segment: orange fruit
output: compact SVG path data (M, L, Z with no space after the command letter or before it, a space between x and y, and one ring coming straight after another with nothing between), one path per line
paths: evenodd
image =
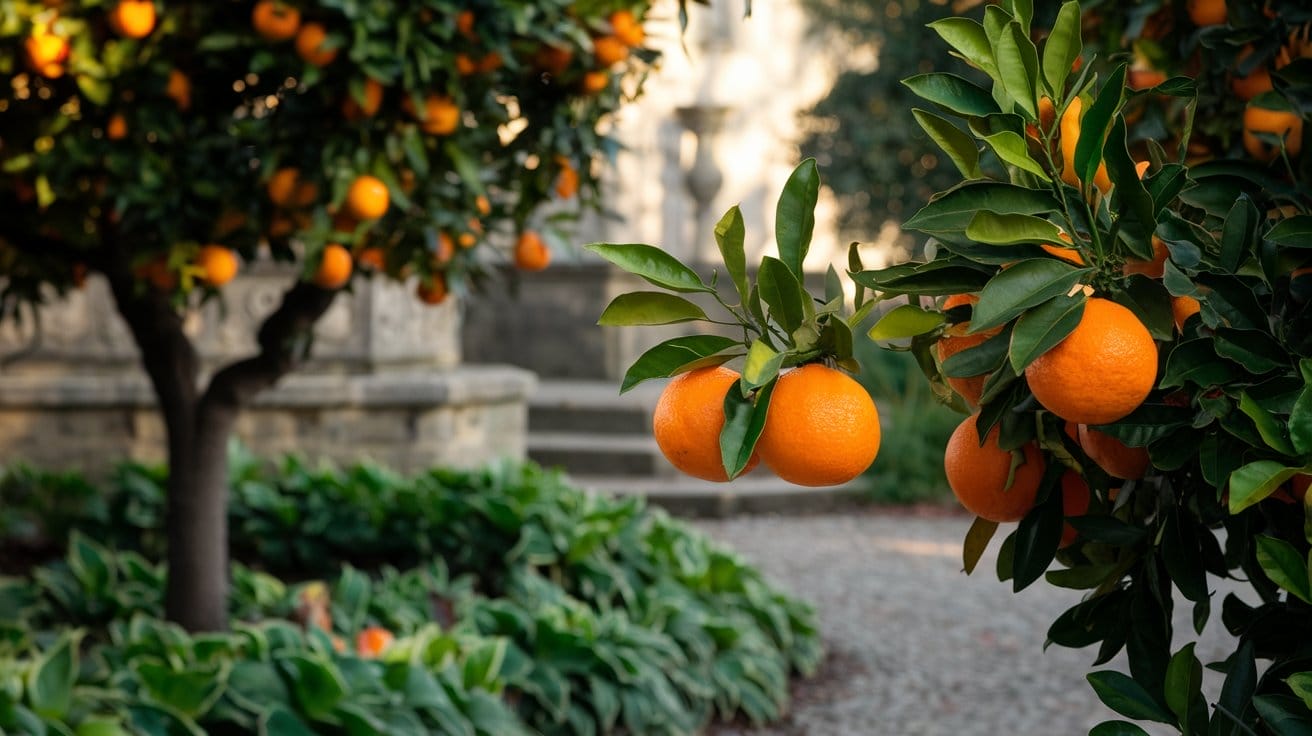
M390 202L390 196L386 185L379 179L370 175L361 175L354 180L348 189L345 205L350 214L361 220L372 220L380 218L387 212Z
M434 266L439 267L443 266L451 261L454 256L455 249L451 237L445 232L438 233L438 243L436 251L432 254L432 261Z
M1290 480L1291 490L1291 494L1297 501L1302 502L1304 501L1310 486L1312 486L1312 475L1300 474Z
M875 459L881 443L881 428L876 405L862 385L843 372L813 362L780 375L773 392L765 424L757 445L762 461L783 480L803 486L826 486L843 484L855 478L867 469Z
M1126 480L1137 480L1144 476L1150 464L1147 448L1127 446L1115 437L1081 424L1078 429L1080 445L1091 460L1111 476Z
M386 267L384 251L380 248L376 247L364 248L357 256L357 262L362 266L375 271L384 271Z
M466 9L459 12L456 21L456 26L459 33L467 38L474 39L476 36L474 29L476 19L474 13L470 10Z
M363 118L373 118L379 110L383 101L384 91L383 85L373 78L366 78L363 87L363 101L357 100L353 94L349 93L343 102L342 112L344 117L348 120L354 121Z
M252 9L252 25L255 31L268 42L283 42L291 39L296 35L301 23L300 12L296 7L276 0L259 0Z
M627 59L629 54L629 47L620 40L614 36L604 36L593 39L594 53L594 58L598 67L607 68Z
M1082 424L1100 425L1117 421L1130 413L1142 403L1155 384L1158 364L1157 347L1147 329L1133 312L1121 305L1103 298L1092 298L1087 301L1079 324L1066 338L1031 363L1025 370L1030 389L1043 407L1062 419Z
M1226 0L1187 0L1186 5L1186 11L1192 22L1198 26L1205 26L1218 25L1226 22L1227 18Z
M120 140L126 138L128 134L128 127L126 119L121 113L115 113L108 121L105 129L106 137L110 140Z
M178 285L177 273L169 265L166 257L158 256L134 268L135 275L148 283L157 290L166 292L173 291Z
M323 249L319 265L312 278L313 283L323 289L330 290L341 288L349 281L353 268L352 258L350 252L340 244L328 244Z
M477 61L477 71L484 74L492 72L502 67L504 62L500 54L494 51L487 54Z
M1233 76L1231 82L1231 89L1239 98L1248 101L1261 94L1273 90L1273 84L1267 62L1264 62L1251 70L1248 75L1242 77ZM1252 51L1252 45L1244 46L1236 60L1236 64L1242 64Z
M551 252L538 234L532 231L525 231L519 237L516 243L513 257L514 265L521 270L534 272L543 270L549 265L551 258Z
M475 200L475 205L477 210L481 215L486 216L491 213L491 204L489 199L484 195L478 195Z
M999 428L995 426L981 444L977 424L978 414L974 414L962 422L951 435L945 448L944 467L949 486L963 507L978 517L1001 523L1019 521L1033 508L1045 467L1042 455L1036 443L1026 443L1021 449L1025 461L1011 473L1013 453L998 446Z
M165 94L174 101L180 110L187 111L191 105L191 84L189 78L179 70L174 69L170 71L166 85Z
M277 213L270 220L267 232L268 237L274 239L281 239L286 238L296 231L297 227L294 221L288 216L282 213Z
M979 297L974 294L955 294L947 297L943 303L942 308L945 312L958 306L967 305L973 305L978 303Z
M360 631L356 638L356 650L361 658L375 658L381 655L394 641L394 635L387 629L376 626L370 626Z
M463 53L458 53L455 57L455 64L457 72L460 76L469 76L473 74L477 71L478 67L477 63L468 55Z
M293 167L284 167L276 171L270 178L266 185L266 192L271 202L276 206L285 208L293 206L296 202L300 176L299 170Z
M1253 133L1268 133L1283 138L1285 149L1290 157L1296 156L1301 149L1303 121L1297 114L1288 111L1267 109L1250 102L1246 108L1243 119L1243 145L1247 152L1257 161L1268 162L1275 160L1281 154L1278 148L1256 137Z
M428 279L421 280L416 288L416 297L426 305L437 305L445 301L449 293L445 279L442 275L438 274Z
M201 247L197 255L196 264L203 271L202 280L211 287L218 287L224 285L233 279L237 273L239 266L238 258L235 252L221 245L212 244Z
M1151 240L1154 256L1151 261L1133 258L1128 259L1124 265L1122 271L1124 275L1141 274L1153 278L1163 278L1165 263L1170 253L1164 243L1159 237L1153 235Z
M1178 330L1183 331L1183 326L1189 317L1200 312L1200 304L1198 300L1189 296L1172 297L1172 311L1175 324Z
M1055 108L1050 98L1045 95L1040 98L1038 105L1038 125L1031 123L1027 123L1026 128L1026 134L1032 138L1039 138L1041 132L1049 129L1055 119Z
M69 55L69 43L63 38L51 33L36 33L25 40L24 47L27 65L34 71L52 79L62 76L64 72L63 64Z
M562 156L557 156L556 160L561 168L557 176L554 187L555 194L562 199L572 198L577 192L579 187L579 174L570 161Z
M409 97L405 100L404 105L421 123L421 128L427 133L434 135L449 135L458 129L460 122L460 109L450 97L439 95L429 95L425 100L422 114L414 110L413 104Z
M641 46L645 39L645 32L642 25L629 10L620 9L614 12L608 17L614 36L622 43L629 47Z
M1060 123L1060 143L1063 159L1062 180L1068 184L1079 187L1080 181L1075 169L1075 153L1081 128L1082 101L1077 97L1072 100L1063 113ZM1105 163L1099 165L1094 178L1094 184L1104 194L1112 187Z
M1056 257L1074 264L1078 266L1084 266L1084 260L1080 252L1074 248L1064 247L1053 244L1041 244L1041 249ZM1068 244L1072 243L1071 237L1065 233L1060 233L1060 238Z
M580 84L581 90L586 94L597 94L603 91L609 86L610 78L610 73L606 71L594 70L585 73L582 78Z
M1091 502L1091 490L1086 481L1078 474L1071 470L1067 470L1062 476L1060 482L1062 497L1062 504L1063 516L1068 518L1083 516L1088 513ZM1058 548L1065 548L1071 545L1078 537L1078 530L1067 521L1064 526Z
M976 334L967 334L970 322L964 322L949 328L936 344L940 364L960 352L978 346L999 333L1002 327L993 328ZM945 377L946 383L972 407L978 406L989 374L967 377ZM950 308L945 303L945 309Z
M722 366L695 369L674 377L661 393L653 412L653 434L660 451L675 468L692 477L715 482L727 482L728 476L723 465L719 440L725 420L724 403L727 394L739 380L738 372ZM759 461L754 454L743 473L750 471Z
M323 67L329 64L336 58L339 48L323 48L327 37L327 30L321 23L311 22L303 25L296 34L295 47L298 54L302 59L313 66Z
M121 0L109 11L108 18L111 28L120 35L128 38L139 39L148 36L156 25L156 10L153 0Z
M573 58L573 53L570 48L550 45L543 45L534 53L533 60L534 67L543 72L557 76L563 73L569 66Z

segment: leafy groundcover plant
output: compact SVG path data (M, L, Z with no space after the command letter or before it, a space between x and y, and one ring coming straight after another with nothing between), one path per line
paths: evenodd
M1150 14L1173 30L1157 48L1185 76L1145 75L1139 46L1132 64L1084 53L1081 28L1116 37L1122 19L1108 6L1083 19L1075 1L1059 7L1051 32L1035 33L1031 2L1008 0L982 8L982 20L954 16L930 24L972 71L933 71L903 80L928 106L914 115L958 169L964 181L933 198L904 225L933 237L924 260L869 271L850 258L855 303L832 267L822 297L806 293L801 279L818 187L815 163L805 161L785 187L777 213L779 257L766 256L752 282L745 277L740 221L732 210L716 230L725 268L742 301L732 305L688 266L640 246L600 244L595 251L672 294L620 297L602 317L614 325L708 320L742 326L741 337L684 336L653 347L629 372L624 385L742 360L741 377L707 402L724 405L719 445L727 478L745 470L778 413L788 367L820 363L853 371L852 328L881 301L883 314L867 336L884 346L913 353L937 394L969 415L946 443L944 468L953 493L977 518L964 540L964 568L971 572L1002 523L1017 522L998 549L997 574L1018 591L1038 581L1084 592L1084 598L1050 626L1049 642L1068 647L1097 646L1095 668L1125 651L1129 673L1099 668L1087 676L1101 701L1126 718L1097 725L1096 736L1145 733L1132 719L1164 722L1186 734L1312 734L1312 509L1306 494L1312 468L1312 309L1309 305L1312 218L1303 122L1312 106L1307 7L1298 3L1141 3L1129 15L1134 25ZM1217 614L1234 641L1230 656L1206 666L1223 674L1219 690L1203 692L1203 664L1172 618L1177 606L1189 607L1195 633ZM701 293L718 299L728 317L709 316L682 295ZM1245 595L1216 595L1216 578L1244 581ZM1235 83L1259 72L1268 74L1263 90ZM831 449L820 439L807 448L820 464ZM1245 42L1260 53L1229 69ZM1207 131L1201 149L1192 136L1196 127Z
M2 546L27 559L58 554L23 577L0 578L0 728L12 733L59 734L331 733L356 734L678 734L694 732L712 718L743 714L757 723L779 717L786 707L789 676L813 671L821 652L811 609L777 591L731 553L638 500L614 501L589 495L530 465L506 465L472 473L437 471L402 478L370 464L339 471L288 458L275 470L239 452L233 456L232 542L235 553L230 633L192 634L161 620L165 568L160 560L165 471L123 464L104 489L75 476L12 468L0 483Z

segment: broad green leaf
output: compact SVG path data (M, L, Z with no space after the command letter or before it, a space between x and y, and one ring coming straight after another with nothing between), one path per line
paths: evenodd
M1195 643L1191 642L1174 654L1168 664L1164 688L1164 694L1168 706L1177 717L1185 733L1189 733L1194 725L1190 720L1193 704L1202 698L1201 688L1203 671L1202 665L1194 653Z
M1042 178L1047 178L1047 172L1030 157L1025 139L1013 131L1001 131L996 133L983 136L985 141L1002 161Z
M965 179L978 179L983 176L979 166L979 149L973 138L944 118L926 110L915 108L911 111L919 124L936 144L946 153Z
M1223 684L1217 705L1232 714L1241 714L1248 706L1257 685L1257 675L1253 640L1247 638L1234 653L1225 660L1225 670L1227 674Z
M815 209L818 197L820 181L817 165L814 159L808 158L796 167L785 184L777 204L775 224L779 258L799 281L804 277L803 264L811 242L815 221Z
M314 736L315 732L298 717L290 711L281 706L275 706L261 715L259 723L259 736Z
M803 301L811 297L803 290L799 280L785 263L767 255L762 261L757 278L757 283L762 301L768 306L770 315L787 333L791 333L801 325L804 317Z
M756 339L748 350L741 377L742 391L747 392L772 381L777 377L787 353L776 352L764 339Z
M135 733L149 734L151 736L206 736L206 732L191 719L165 706L139 700L128 705L129 719ZM299 732L271 731L272 735L300 736Z
M346 694L346 685L339 671L332 663L307 654L293 654L278 662L289 681L294 695L301 711L314 720L321 720L329 715Z
M1010 338L1010 329L1005 329L997 335L990 337L979 345L954 354L942 362L942 371L945 376L957 378L967 378L986 374L997 370L1005 361Z
M680 292L708 292L712 291L693 270L668 253L654 246L642 244L625 244L595 243L585 247L623 270L638 276L657 286Z
M1114 721L1105 721L1098 724L1091 729L1088 736L1149 736L1148 732L1141 727L1133 723L1125 721L1116 720Z
M972 82L953 74L938 72L933 72L910 77L902 81L913 93L930 102L962 115L971 116L982 116L1002 112L988 92Z
M228 667L209 666L205 667L193 666L183 671L176 670L159 660L138 660L133 667L138 679L154 701L192 718L197 718L207 711L222 694L227 685Z
M1082 41L1080 27L1080 8L1077 0L1070 0L1062 4L1051 32L1044 44L1042 64L1043 77L1055 99L1059 101L1064 94L1065 82L1071 72L1073 64L1082 52Z
M1082 117L1080 133L1075 151L1075 170L1081 181L1087 184L1091 184L1102 158L1103 147L1113 118L1123 102L1126 66L1123 62L1115 68L1104 85L1102 90Z
M840 366L846 361L854 361L854 338L851 328L844 319L832 318L827 320L821 330L817 344L818 348L833 356Z
M1265 239L1275 244L1290 247L1300 247L1305 248L1312 247L1312 215L1296 215L1280 221L1267 232Z
M476 689L493 690L500 675L502 664L505 659L508 642L507 638L498 638L487 640L464 652L464 660L461 666L464 686L471 690Z
M935 296L977 292L989 281L989 273L976 264L964 259L940 259L925 263L905 263L881 269L849 273L854 282L862 286L869 287L885 294L913 294L927 296Z
M1123 291L1115 292L1111 295L1112 300L1132 310L1155 339L1166 341L1173 339L1175 335L1174 317L1171 304L1171 296L1160 280L1140 275L1134 275L1129 278Z
M1019 375L1029 364L1065 339L1079 325L1087 298L1081 293L1074 296L1063 295L1052 299L1022 314L1013 329L1009 351L1009 358L1013 370Z
M868 332L870 340L881 341L912 337L930 332L944 323L946 319L942 312L927 310L907 303L885 313Z
M1022 214L999 214L986 210L981 210L972 218L965 231L966 236L979 242L996 245L1037 244L1057 244L1062 242L1061 237L1063 231L1056 225L1040 217Z
M1248 194L1241 194L1233 204L1225 218L1222 231L1220 265L1227 271L1232 273L1237 272L1242 261L1248 252L1250 245L1254 240L1261 218Z
M1308 708L1312 708L1312 671L1292 675L1285 680L1296 696L1300 697Z
M1179 194L1188 183L1187 170L1181 164L1169 163L1163 166L1160 171L1147 177L1144 181L1145 188L1153 200L1154 206L1154 217L1158 216Z
M1002 182L979 181L964 183L937 196L904 223L904 227L932 234L963 232L977 213L987 211L1000 215L1017 214L1033 215L1061 211L1061 204L1049 190L1032 189Z
M1286 541L1266 535L1258 535L1255 540L1257 561L1267 575L1272 581L1292 595L1307 603L1312 603L1312 581L1309 581L1308 564L1300 553Z
M1284 736L1312 736L1312 717L1299 699L1291 696L1271 694L1264 694L1253 697L1252 704L1254 709L1273 734Z
M739 206L735 205L729 209L717 224L714 231L718 247L726 269L744 305L751 294L747 278L744 244L745 238L745 227Z
M735 478L744 470L752 455L766 420L771 396L776 383L766 383L752 397L746 397L732 385L724 400L725 421L720 436L722 462L730 480Z
M1037 51L1019 22L1012 21L1005 27L997 40L994 50L999 76L1009 96L1015 101L1031 120L1037 120L1037 98L1034 82L1038 75Z
M596 324L606 326L661 325L709 319L701 307L682 297L664 292L632 292L618 295L605 309Z
M1082 536L1089 540L1116 546L1132 546L1142 541L1146 535L1146 530L1141 527L1133 525L1112 516L1086 515L1069 519L1068 522L1079 531Z
M1299 455L1306 455L1312 452L1312 359L1302 359L1299 366L1304 382L1304 387L1292 407L1289 420L1289 431L1290 439Z
M1246 391L1240 394L1239 409L1252 420L1264 442L1271 448L1285 455L1294 455L1295 451L1291 443L1285 434L1285 425L1267 410L1252 399Z
M1124 716L1138 720L1150 720L1170 724L1174 723L1174 717L1162 708L1140 684L1125 674L1110 670L1088 673L1087 678L1100 700L1114 711Z
M1250 506L1263 500L1276 491L1281 485L1300 472L1301 468L1285 466L1279 462L1268 460L1257 460L1242 466L1231 474L1229 480L1229 509L1231 514L1237 514Z
M1024 311L1058 296L1065 295L1089 273L1089 269L1078 269L1071 265L1055 259L1034 259L1019 263L995 276L980 292L980 301L975 305L971 325L971 332L977 332L1006 323L1018 316Z
M27 698L32 710L45 719L60 720L66 715L72 703L73 687L76 681L79 666L77 646L83 635L82 631L70 630L62 634L54 645L45 650L28 671Z
M75 732L75 736L131 736L130 732L125 729L120 717L91 716L80 722Z
M1217 355L1213 341L1205 337L1178 342L1167 357L1165 371L1159 386L1163 388L1178 388L1190 383L1206 388L1227 383L1237 378L1241 373L1231 362L1222 359Z
M976 517L972 523L963 543L963 569L966 574L972 574L998 527L998 522Z
M1127 129L1123 117L1118 115L1114 119L1103 148L1103 157L1106 164L1109 177L1115 188L1115 205L1121 214L1119 222L1122 231L1135 236L1121 239L1127 244L1134 255L1145 260L1152 259L1154 255L1151 244L1150 235L1156 227L1154 204L1139 176L1136 166L1127 149Z
M1063 529L1062 494L1058 491L1049 492L1048 498L1031 510L1020 522L1016 530L1013 566L1013 592L1019 592L1042 577L1054 558L1058 548Z
M681 368L696 360L713 356L741 343L733 339L716 335L694 335L674 338L665 341L644 352L626 372L621 385L621 393L626 392L643 381L656 378L665 378L673 375Z
M1106 583L1110 575L1122 573L1117 564L1104 564L1082 565L1077 567L1060 569L1048 571L1045 575L1045 580L1053 586L1077 590L1088 590L1096 588Z
M998 74L992 48L982 25L973 19L957 16L939 19L926 25L933 30L968 63L976 66L990 77L997 78Z

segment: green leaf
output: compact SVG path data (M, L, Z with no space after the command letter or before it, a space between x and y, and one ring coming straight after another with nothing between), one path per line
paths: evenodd
M1170 724L1175 723L1172 715L1164 710L1140 684L1123 673L1109 670L1088 673L1087 678L1100 700L1111 709L1124 716L1138 720L1150 720Z
M1116 721L1105 721L1098 724L1089 731L1089 736L1149 736L1148 732L1136 724L1124 721L1114 720Z
M1037 98L1034 82L1038 75L1037 50L1018 22L1013 21L1004 28L998 39L994 50L999 76L1007 93L1033 121L1038 119ZM1040 168L1039 175L1043 175Z
M742 392L731 386L726 395L724 403L725 422L720 435L720 445L723 465L730 479L736 478L744 470L752 455L765 423L773 390L776 383L768 383L760 388L752 397L744 397Z
M70 630L62 634L54 645L47 649L28 671L27 698L32 710L44 718L58 720L63 718L72 704L73 687L76 681L79 666L77 646L83 635L82 631Z
M912 337L930 332L943 324L946 319L943 313L924 309L920 307L908 304L899 306L883 314L868 332L868 337L875 341L881 341Z
M606 326L661 325L709 319L701 307L682 297L662 292L632 292L618 295L604 310L597 324Z
M1113 516L1086 515L1069 519L1068 522L1079 531L1082 536L1089 540L1116 546L1132 546L1142 541L1146 537L1146 532L1143 528L1132 525Z
M967 378L986 374L995 371L1004 363L1010 340L1010 327L1000 333L989 338L979 345L956 353L942 363L942 371L945 376L957 378Z
M125 728L120 717L91 716L85 719L79 723L74 736L132 736Z
M503 637L484 641L465 651L461 669L463 681L466 689L494 690L497 685L509 641Z
M1059 103L1064 94L1065 82L1071 72L1072 66L1082 51L1082 41L1080 29L1080 8L1077 0L1070 0L1062 4L1052 30L1044 44L1042 64L1043 77L1049 90Z
M1224 221L1222 232L1220 266L1230 273L1237 272L1243 259L1247 255L1250 243L1254 242L1257 230L1262 219L1248 194L1242 193L1232 205Z
M717 224L714 231L717 243L722 259L741 300L745 304L750 295L750 288L747 278L744 244L745 238L745 227L740 208L736 205L729 209Z
M1081 122L1081 128L1075 152L1075 170L1081 181L1087 185L1092 183L1097 169L1101 162L1103 149L1113 117L1119 109L1123 101L1126 66L1123 62L1114 69L1094 102L1083 115Z
M777 377L787 353L776 352L764 339L756 339L748 350L741 378L741 384L744 393L770 382Z
M978 179L983 176L979 166L979 149L973 138L944 118L935 114L919 108L913 108L912 113L916 120L929 136L947 155L965 179Z
M1012 368L1019 376L1029 364L1065 339L1078 325L1083 315L1086 297L1081 293L1074 296L1058 296L1022 314L1018 320L1012 333L1009 355Z
M1281 246L1306 248L1312 245L1312 215L1296 215L1280 221L1271 228L1265 236L1266 240Z
M207 711L222 694L227 684L228 671L226 667L213 666L203 667L194 665L183 671L177 670L157 660L138 660L132 667L151 699L158 703L189 717L197 718Z
M1308 708L1312 708L1312 671L1292 675L1285 680L1286 684L1290 687L1294 694L1302 699L1304 703Z
M820 182L816 160L809 158L799 164L786 182L777 204L775 224L779 258L799 281L804 277L803 263L809 249L815 222L815 209L818 197Z
M963 543L963 569L966 574L972 574L999 526L998 522L976 517L972 523Z
M1042 577L1055 556L1063 530L1062 493L1055 491L1048 494L1048 498L1030 511L1020 522L1016 530L1013 569L1013 592L1019 592Z
M1300 468L1285 466L1279 462L1268 460L1257 460L1242 466L1231 474L1229 480L1229 509L1231 514L1237 514L1250 506L1263 500L1276 491L1281 485L1300 472Z
M787 333L791 333L801 325L804 317L803 301L809 298L792 270L780 260L767 256L762 261L757 278L757 282L761 298L769 308L770 315Z
M1121 242L1126 243L1134 255L1146 260L1154 258L1150 236L1156 226L1154 204L1139 176L1135 163L1129 153L1127 145L1127 128L1123 117L1118 115L1114 119L1103 148L1103 154L1109 177L1115 188L1116 206L1119 210L1122 232L1134 236L1122 238Z
M1034 161L1029 154L1027 145L1024 138L1012 131L1001 131L996 133L983 136L984 139L1002 161L1039 177L1047 178L1047 173L1040 164Z
M1224 710L1236 715L1242 714L1251 699L1257 685L1257 675L1253 641L1247 638L1240 646L1226 661L1225 671L1227 674L1217 704ZM1222 721L1223 725L1229 721Z
M986 74L996 79L998 72L992 49L983 26L975 20L964 17L957 16L939 19L926 25L933 30L968 63L976 65Z
M1286 455L1295 455L1295 450L1285 434L1284 424L1250 397L1247 392L1241 392L1239 406L1240 410L1252 420L1264 442L1271 448Z
M113 92L113 85L106 80L98 79L86 74L79 74L76 78L76 82L79 89L86 98L97 106L105 106L110 103Z
M1062 230L1056 225L1040 217L1022 214L999 214L986 210L981 210L973 216L965 231L967 237L984 243L997 245L1034 244L1056 244L1061 242Z
M1224 384L1237 379L1241 372L1229 362L1219 358L1212 340L1205 337L1178 342L1167 357L1164 374L1159 386L1163 388L1172 388L1183 387L1187 383L1193 383L1204 388Z
M989 281L989 273L973 262L961 258L945 259L941 258L927 263L904 263L882 269L850 273L851 278L858 284L889 294L910 294L933 296L977 292Z
M314 736L316 732L309 727L298 717L282 706L275 706L262 714L259 723L259 736Z
M302 712L313 720L322 720L330 714L346 694L346 685L340 673L334 665L311 655L303 654L293 654L278 662L291 683L291 689Z
M1194 653L1195 643L1190 642L1173 655L1168 665L1164 687L1164 694L1168 706L1177 717L1185 733L1189 733L1196 724L1191 723L1190 718L1194 703L1202 699L1201 687L1203 671L1201 663Z
M1031 215L1061 211L1061 204L1049 191L990 181L965 182L937 196L904 223L904 227L932 234L964 232L978 212L987 211L1000 215L1017 214Z
M648 350L636 360L626 373L621 384L621 393L626 392L643 381L651 379L668 377L676 374L683 367L694 361L713 356L741 343L733 339L716 335L694 335L674 338L665 341Z
M153 736L206 736L205 731L191 719L167 707L147 702L137 702L129 705L128 710L134 731Z
M595 243L585 247L623 270L638 276L657 286L680 292L712 292L712 288L706 285L692 269L659 248L643 244L623 244Z
M947 73L933 72L910 77L902 81L913 93L930 102L962 115L971 116L982 116L1002 112L989 93L977 85L959 76Z
M1302 359L1299 366L1303 377L1304 387L1291 409L1288 427L1290 439L1298 454L1305 455L1312 453L1312 359Z
M1312 716L1297 698L1285 695L1266 694L1253 697L1252 705L1263 722L1270 728L1270 733L1286 736L1312 736Z
M1255 540L1257 561L1267 575L1272 581L1292 595L1307 603L1312 603L1312 583L1309 579L1308 564L1297 550L1286 541L1266 535L1258 535Z
M995 276L980 292L980 300L974 307L970 332L977 332L1006 323L1026 310L1056 297L1066 295L1090 270L1078 268L1057 259L1034 259L1021 262Z

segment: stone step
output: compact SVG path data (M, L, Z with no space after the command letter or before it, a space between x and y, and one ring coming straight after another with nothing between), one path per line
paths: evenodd
M659 386L644 385L620 396L618 383L610 381L584 381L550 380L541 382L530 400L529 427L536 432L565 432L648 435L651 430L651 414L659 394Z
M650 434L621 434L590 432L550 432L531 430L528 438L527 449L529 458L546 467L560 468L571 474L632 477L642 478L662 475L670 470Z
M571 475L572 481L587 490L611 496L644 496L650 503L678 516L719 517L741 514L782 513L794 514L827 512L842 508L860 500L864 487L860 479L844 485L824 488L812 488L795 485L779 479L762 468L730 483L713 483L683 476L669 476L661 478L638 478L623 476Z

